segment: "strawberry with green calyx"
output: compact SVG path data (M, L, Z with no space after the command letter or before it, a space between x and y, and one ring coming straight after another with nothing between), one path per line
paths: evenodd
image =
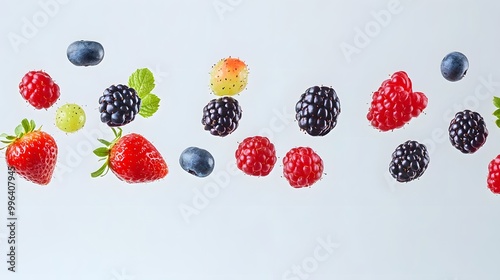
M164 159L154 145L141 135L132 133L122 136L122 132L121 128L112 128L115 138L112 142L101 139L97 140L106 146L94 149L94 154L106 162L96 171L90 174L93 178L103 176L110 170L121 180L130 183L141 183L152 182L164 178L168 173L168 168Z
M0 149L6 149L5 153L7 165L15 169L16 173L25 179L39 185L47 185L51 180L56 164L58 152L58 148L56 142L53 137L49 134L36 128L35 122L32 120L23 119L20 125L15 128L15 135L9 135L4 133L0 135L1 142L8 145Z

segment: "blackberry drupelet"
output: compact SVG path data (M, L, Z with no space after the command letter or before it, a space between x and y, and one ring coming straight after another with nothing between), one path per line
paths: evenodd
M392 154L392 159L389 166L389 171L393 178L395 178L399 182L409 182L422 176L428 166L430 159L426 146L415 141L409 140L404 143L399 145Z
M301 96L295 107L296 119L301 130L305 131L312 136L323 136L329 133L337 124L337 120L341 110L340 105L340 101L334 89L330 87L320 86L314 86L306 90Z
M450 123L449 130L449 138L453 146L465 154L471 154L476 152L479 148L483 146L487 139L488 133L484 120L479 113L468 110L464 110L455 114L454 119Z
M113 85L106 89L103 94L99 99L99 109L101 121L111 127L123 126L134 120L136 115L140 112L141 100L134 89L120 84L118 85Z
M201 121L204 126L204 129L209 131L212 135L224 137L232 133L237 129L239 121L242 115L242 111L240 106L237 100L231 97L226 96L216 99L212 99L203 109L203 116Z

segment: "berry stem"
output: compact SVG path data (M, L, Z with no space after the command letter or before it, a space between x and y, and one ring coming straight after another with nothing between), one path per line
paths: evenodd
M91 177L93 178L105 176L109 170L109 155L110 151L116 142L121 138L122 134L122 129L118 127L117 129L113 128L112 129L113 133L115 137L113 141L111 142L108 141L103 139L96 139L105 146L103 147L96 148L93 152L96 156L100 157L99 161L105 160L104 164L97 170L91 173Z
M96 171L91 173L91 176L92 178L101 177L107 174L107 173L109 169L108 161L107 161Z

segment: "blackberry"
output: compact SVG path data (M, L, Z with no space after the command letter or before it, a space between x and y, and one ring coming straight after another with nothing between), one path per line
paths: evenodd
M487 139L488 133L484 120L479 113L468 110L464 110L455 114L454 119L450 121L449 132L449 138L453 146L465 154L471 154L477 151L481 147L483 146Z
M113 85L106 89L103 94L99 99L99 109L101 121L111 127L122 126L129 123L135 119L135 116L140 112L141 100L135 90L124 85L118 84L120 85Z
M422 176L428 166L430 159L426 146L415 141L409 140L404 143L399 145L392 154L392 159L389 166L389 171L393 178L395 178L399 182L409 182Z
M305 130L310 136L323 136L329 133L337 124L337 119L341 111L340 105L340 101L334 89L330 87L320 86L315 86L307 89L301 96L295 107L296 119L301 130Z
M240 118L241 120L242 111L237 100L231 97L226 96L216 99L212 99L203 109L203 116L201 121L204 126L204 129L210 131L210 134L223 137L229 135L237 129Z

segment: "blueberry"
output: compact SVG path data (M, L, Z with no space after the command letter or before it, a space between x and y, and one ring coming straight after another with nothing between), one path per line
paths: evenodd
M198 177L205 177L211 174L214 168L215 161L212 155L206 150L200 148L194 147L188 147L180 154L179 162L182 168L189 173L194 175Z
M467 57L463 54L459 52L451 52L442 59L441 66L441 72L443 76L446 80L454 82L462 79L466 74L469 67L469 63Z
M103 60L104 54L104 48L100 43L92 41L88 41L80 40L81 41L76 41L69 45L67 49L67 57L69 61L73 64L77 66L94 66L99 64Z

